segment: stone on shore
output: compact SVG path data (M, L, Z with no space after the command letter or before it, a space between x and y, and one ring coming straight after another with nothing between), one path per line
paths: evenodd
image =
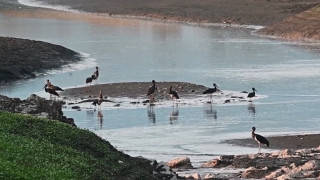
M190 158L186 157L181 157L183 158L177 158L172 160L168 162L167 161L167 165L171 168L192 168L192 165L190 161Z
M25 100L21 100L18 98L10 98L6 96L0 95L0 109L1 111L5 111L13 113L18 113L31 115L36 116L41 118L45 118L49 119L56 120L73 125L74 126L75 126L74 121L72 118L68 118L64 116L63 117L62 107L64 103L65 102L59 101L47 100L34 94L32 94Z

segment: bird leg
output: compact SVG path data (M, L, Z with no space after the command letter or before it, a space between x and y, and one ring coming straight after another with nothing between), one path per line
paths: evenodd
M258 153L260 153L261 145L259 142L259 148Z

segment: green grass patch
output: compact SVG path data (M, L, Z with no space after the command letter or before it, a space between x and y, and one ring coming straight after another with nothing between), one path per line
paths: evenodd
M133 158L118 151L107 142L88 130L82 130L60 122L4 112L0 112L0 179L152 179L152 170L146 161L137 158Z

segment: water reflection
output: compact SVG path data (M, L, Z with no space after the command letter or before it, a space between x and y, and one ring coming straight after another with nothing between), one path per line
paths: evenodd
M217 118L217 113L216 109L213 109L213 105L211 104L206 105L208 106L207 108L203 110L204 114L207 119L214 120L212 119L216 120Z
M103 115L101 110L98 110L97 114L98 120L100 127L101 131L102 130L103 124Z
M151 123L155 124L156 122L156 115L154 111L154 105L150 105L152 104L148 105L147 112L148 118Z
M175 108L173 105L173 108L171 112L169 117L170 123L171 125L176 124L178 123L179 111L177 105Z
M250 117L253 117L254 118L256 113L256 109L254 104L252 103L251 102L248 106L248 108L247 108L249 112Z
M87 110L86 113L88 121L89 120L93 120L94 118L94 110Z

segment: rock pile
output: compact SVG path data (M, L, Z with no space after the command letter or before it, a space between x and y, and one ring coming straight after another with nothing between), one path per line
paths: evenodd
M263 178L268 179L292 179L299 178L297 179L312 178L320 178L320 145L318 148L304 149L300 149L295 151L288 149L272 153L265 153L245 155L240 155L234 156L232 155L222 156L218 159L215 159L208 162L202 164L202 167L223 168L232 168L239 169L237 168L246 169L242 172L238 172L240 173L235 176L242 178L252 178L259 179Z
M58 120L62 122L70 124L75 127L74 121L72 118L68 118L64 116L63 115L62 108L63 102L59 101L47 100L38 96L34 94L33 93L30 97L25 100L21 100L18 98L11 98L1 95L0 96L0 110L2 111L6 111L14 113L28 114L43 118Z

